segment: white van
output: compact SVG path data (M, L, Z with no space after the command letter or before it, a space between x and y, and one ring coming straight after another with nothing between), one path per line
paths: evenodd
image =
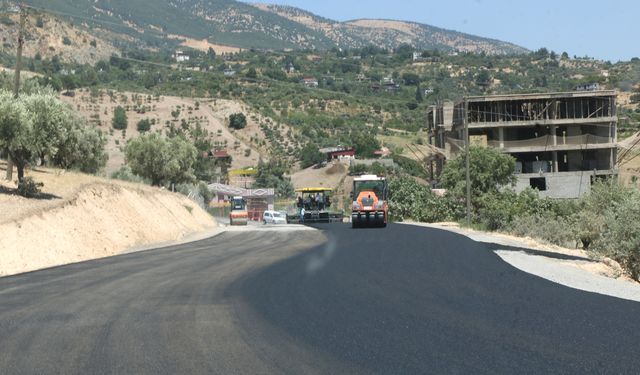
M266 224L286 224L287 220L286 215L280 212L276 211L265 211L263 215L263 223Z

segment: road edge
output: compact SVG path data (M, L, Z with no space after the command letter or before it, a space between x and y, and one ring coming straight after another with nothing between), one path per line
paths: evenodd
M436 224L412 222L402 222L396 224L408 225L443 230L464 236L476 242L504 246L505 249L496 248L492 251L510 265L524 272L570 288L608 296L633 301L640 302L640 284L628 280L612 278L569 265L559 259L555 259L544 255L544 251L517 241L484 232L469 231L462 228ZM532 250L531 254L523 250ZM515 247L522 250L512 250Z

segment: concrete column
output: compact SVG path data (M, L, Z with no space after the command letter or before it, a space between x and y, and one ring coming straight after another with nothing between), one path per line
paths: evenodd
M611 148L613 149L610 149L610 170L615 170L616 168L616 157L615 153L616 149L615 148Z
M557 151L553 151L552 154L552 172L554 172L555 173L559 171L558 164L558 155Z
M553 142L553 146L557 146L557 125L551 125L551 131Z
M504 149L504 129L505 128L501 127L499 129L498 127L499 133L499 140L500 148L503 149Z

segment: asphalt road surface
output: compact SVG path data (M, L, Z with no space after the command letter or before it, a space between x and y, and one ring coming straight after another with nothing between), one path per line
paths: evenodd
M481 373L626 373L640 373L640 303L628 301L567 288L517 270L492 253L493 245L476 243L462 236L439 230L392 224L387 229L352 229L345 225L321 226L322 231L269 231L228 233L196 243L97 260L0 279L0 373L86 374L93 373L142 374L202 374L324 373L328 374Z

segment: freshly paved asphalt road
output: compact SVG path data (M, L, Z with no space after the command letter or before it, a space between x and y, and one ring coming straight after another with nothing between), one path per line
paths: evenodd
M391 224L387 229L354 229L341 225L331 225L325 232L305 231L250 232L228 233L192 244L119 256L0 279L0 373L80 373L165 374L190 373L250 374L267 373L369 373L391 374L414 373L625 373L640 373L640 303L570 289L522 272L508 265L492 252L493 246L474 242L462 236L433 229Z

